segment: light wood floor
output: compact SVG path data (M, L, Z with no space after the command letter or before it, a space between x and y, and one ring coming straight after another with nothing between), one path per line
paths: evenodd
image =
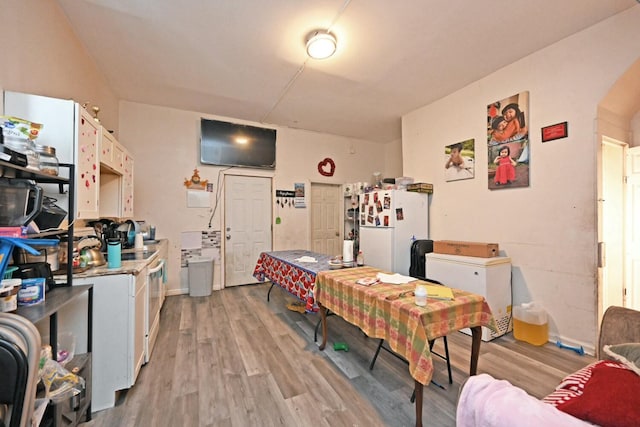
M381 353L372 372L368 367L378 342L336 316L329 317L329 344L323 353L313 339L318 314L299 314L285 307L295 299L275 286L269 302L265 301L269 284L236 287L214 292L210 297L173 296L168 298L162 310L160 335L150 362L142 368L135 387L120 394L116 407L93 414L93 419L84 427L138 426L413 426L415 410L409 400L414 382L405 363L385 352ZM594 359L548 344L539 348L515 341L510 334L489 342L482 342L478 371L508 380L538 398L550 393L562 377L590 363ZM424 423L428 426L455 426L455 406L460 384L467 376L471 338L459 332L448 336L454 383L448 384L445 361L435 357L434 381L445 386L444 390L432 384L424 389ZM335 351L332 344L336 341L348 343L349 351ZM441 339L433 350L442 351Z

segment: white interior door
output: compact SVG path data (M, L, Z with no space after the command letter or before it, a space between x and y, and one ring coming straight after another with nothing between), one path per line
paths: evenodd
M602 312L612 305L624 306L625 274L625 257L624 253L625 241L625 189L624 185L625 155L625 144L620 142L604 138L602 142L602 193L600 198L601 202L601 228L602 232L600 245L603 252L601 260L602 299L600 300Z
M271 220L272 216L271 195L271 178L233 175L225 175L224 181L225 203L224 233L225 237L224 253L225 277L225 287L245 284L256 283L257 281L252 274L260 253L272 250L272 239Z
M628 148L627 165L627 187L626 191L628 211L627 212L627 226L626 237L627 235L626 250L627 294L627 307L640 311L640 147Z
M312 251L319 253L330 255L342 255L342 242L343 238L342 231L344 227L341 225L344 199L341 185L319 184L311 183L311 233Z

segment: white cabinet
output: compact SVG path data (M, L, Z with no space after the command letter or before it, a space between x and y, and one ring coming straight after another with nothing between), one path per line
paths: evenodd
M106 129L102 128L101 146L100 153L100 215L104 217L127 218L133 218L133 158L127 150Z
M100 217L99 204L100 175L99 168L99 149L100 126L85 109L76 104L79 120L77 128L77 146L74 154L75 158L77 182L76 188L77 206L75 219L95 219Z
M97 411L112 407L115 403L116 391L129 388L134 385L144 359L144 345L145 333L144 326L146 282L146 269L137 275L123 274L74 279L73 285L93 284L93 368L92 372L93 380L92 410Z
M490 307L498 328L497 334L486 327L482 327L482 340L487 341L503 335L512 330L511 314L512 308L511 267L511 261L509 257L499 257L485 258L432 253L426 253L425 258L425 274L428 279L435 280L449 286L484 296ZM461 331L470 334L470 330L466 329Z
M113 166L114 170L122 175L124 174L124 167L125 169L124 160L124 152L126 151L123 146L116 142L114 145L113 158Z
M105 166L113 169L114 165L114 148L116 144L115 137L103 127L101 127L101 131L100 146L99 150L100 152L100 163L101 167Z
M123 186L122 209L121 218L133 218L134 214L134 159L126 150L123 154L123 162L124 166L123 175Z
M101 125L100 152L100 166L109 170L118 175L124 175L124 156L123 154L126 150L117 140L113 134L103 127Z

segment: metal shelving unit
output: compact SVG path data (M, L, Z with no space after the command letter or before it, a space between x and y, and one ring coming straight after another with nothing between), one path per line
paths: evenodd
M86 386L86 394L77 408L72 408L72 412L82 413L86 412L87 421L91 419L91 373L93 291L93 285L72 286L73 276L73 244L67 244L67 261L66 282L47 292L46 297L43 303L32 306L18 308L17 314L26 318L34 324L47 318L49 319L49 327L50 343L54 357L57 355L57 335L58 331L57 314L60 309L84 293L88 292L88 324L87 353L76 355L69 363L85 374ZM67 169L69 178L45 174L35 170L0 160L0 177L12 179L22 179L31 180L40 184L52 184L57 185L60 193L64 193L65 185L68 190L68 228L27 235L28 238L42 238L62 235L66 235L69 242L73 241L74 230L75 182L75 168L73 164L61 163L58 167ZM61 406L53 405L52 413L47 421L46 425L76 425L79 421L79 417L71 423L68 412L61 416L64 410Z

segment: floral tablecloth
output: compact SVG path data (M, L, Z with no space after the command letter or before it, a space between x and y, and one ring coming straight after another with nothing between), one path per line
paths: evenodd
M312 288L315 283L318 272L330 269L328 264L330 256L309 251L303 250L288 250L282 251L262 252L254 269L253 277L262 282L268 280L284 289L305 303L307 311L317 311L318 307L314 302L314 298ZM317 262L302 262L297 260L304 257L309 257L314 258Z
M314 293L317 303L360 328L370 337L385 339L392 350L406 359L409 363L409 371L413 378L424 385L430 382L433 372L433 365L428 341L467 327L484 326L497 331L496 324L488 304L483 296L453 288L454 300L441 300L429 299L426 307L415 306L414 297L411 292L420 281L416 280L405 284L378 283L367 287L355 283L357 279L375 277L381 270L371 267L358 267L356 268L318 272Z

